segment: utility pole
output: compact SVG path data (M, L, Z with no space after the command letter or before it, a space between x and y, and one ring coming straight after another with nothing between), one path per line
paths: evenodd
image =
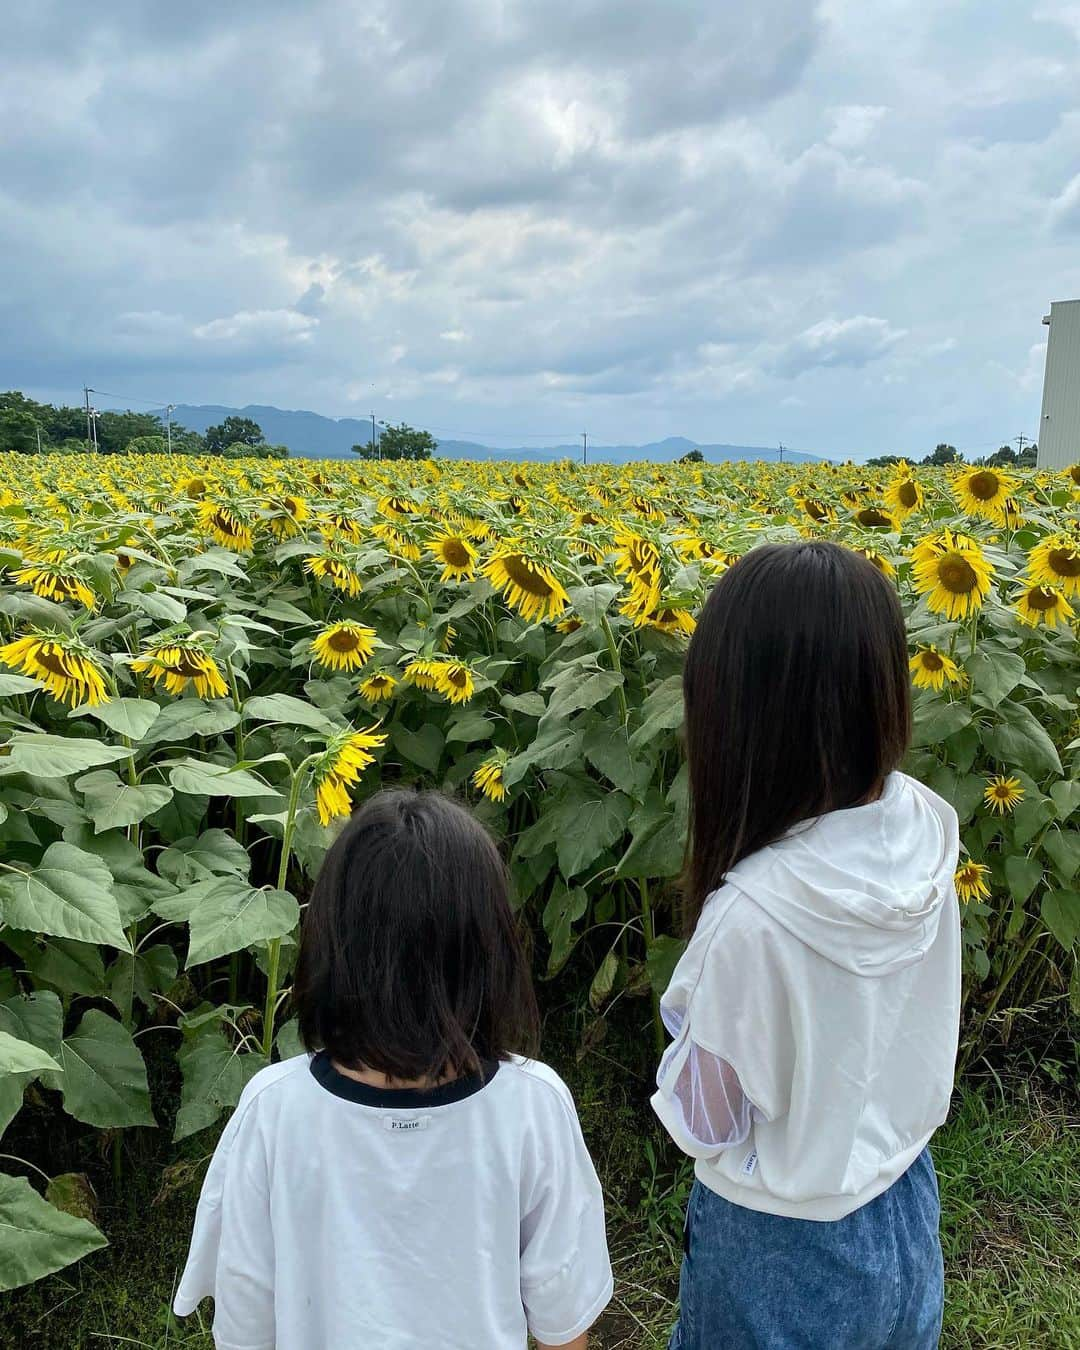
M1019 455L1022 456L1025 442L1028 438L1022 434L1015 438L1019 448Z
M89 396L92 391L89 387L84 386L84 394L87 422L87 450L90 451L92 447L92 434L91 427L92 423L90 401Z
M98 419L100 414L96 408L91 407L90 414L92 433L92 447L94 453L98 453L99 449L98 436Z
M171 444L171 414L175 409L175 405L169 404L166 408L167 452L171 455L172 451Z
M587 432L583 431L582 433L583 449L583 461L582 459L583 466L587 466Z
M371 438L371 456L373 459L375 455L376 433L376 419L374 411L372 409L371 416L372 427ZM381 452L379 457L381 458Z
M782 465L783 461L784 451L784 447L781 442L779 445L779 461Z

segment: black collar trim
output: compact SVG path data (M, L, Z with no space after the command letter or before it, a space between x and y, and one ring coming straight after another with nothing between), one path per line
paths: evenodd
M389 1109L411 1109L444 1106L461 1101L477 1093L494 1078L499 1068L499 1060L481 1061L481 1071L430 1089L406 1088L397 1089L381 1088L357 1081L339 1072L334 1066L328 1053L322 1049L310 1060L310 1072L323 1088L342 1099L368 1106Z

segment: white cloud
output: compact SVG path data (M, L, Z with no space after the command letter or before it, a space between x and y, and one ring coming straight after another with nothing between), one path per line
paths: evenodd
M859 368L884 356L907 335L906 330L895 328L884 318L859 315L840 320L829 318L820 321L793 338L778 354L774 363L776 370L783 375L795 376L816 368L833 367Z
M284 344L309 343L320 321L316 318L290 309L271 310L239 311L227 317L220 317L195 326L191 332L197 340L223 344L237 343L251 345L259 343Z
M862 148L872 136L880 121L889 111L887 107L879 105L848 105L830 109L832 128L826 139L829 144L841 150L852 150Z

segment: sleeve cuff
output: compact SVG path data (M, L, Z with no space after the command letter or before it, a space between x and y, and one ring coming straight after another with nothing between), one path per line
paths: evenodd
M529 1331L534 1338L544 1344L554 1346L567 1344L588 1330L607 1306L613 1296L614 1288L613 1276L609 1271L601 1293L572 1327L556 1331L539 1326L531 1316L527 1318Z

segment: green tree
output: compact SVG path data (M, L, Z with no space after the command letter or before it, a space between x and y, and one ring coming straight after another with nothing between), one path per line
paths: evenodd
M352 445L351 450L362 458L369 459L406 460L422 460L430 458L437 449L437 441L429 432L415 429L403 423L396 426L386 426L375 444L368 443Z
M678 463L704 463L704 456L702 452L699 448L694 448L678 459Z
M0 408L0 451L11 451L21 453L33 453L37 450L40 425L33 412L15 407Z
M240 445L246 447L243 453L250 454L253 447L262 446L266 441L260 426L252 419L233 416L227 416L222 423L208 427L204 437L206 453L214 455L226 454L231 446Z
M939 443L933 452L920 462L924 465L942 466L962 461L962 456L954 446L944 443Z
M129 455L146 454L165 454L168 448L166 438L160 435L143 435L134 437L125 444L124 453Z
M902 457L892 454L888 454L870 458L866 461L866 465L872 467L890 467L900 463Z

